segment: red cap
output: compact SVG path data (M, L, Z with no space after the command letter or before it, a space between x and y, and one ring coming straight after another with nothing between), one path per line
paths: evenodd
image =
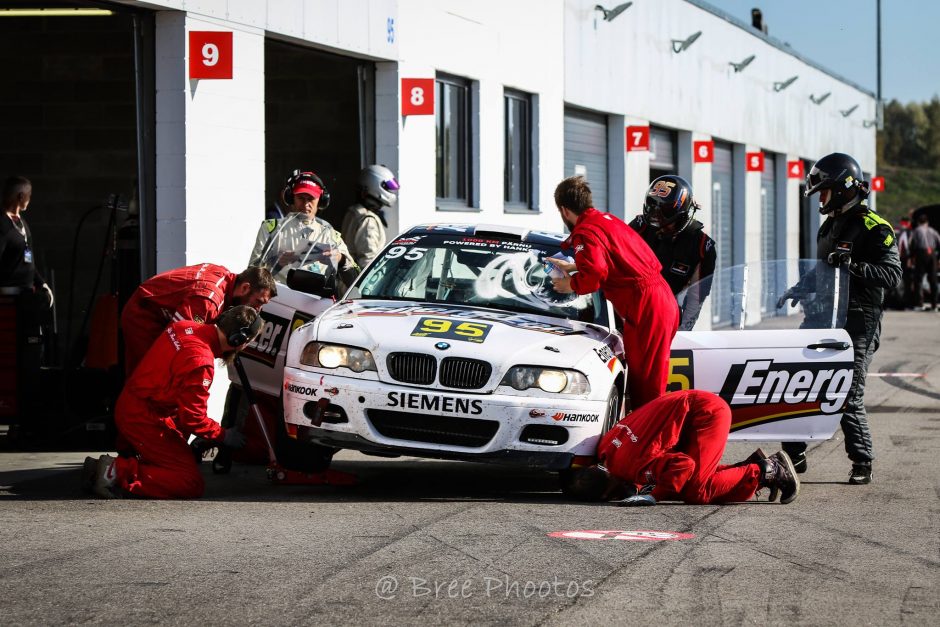
M323 192L322 188L313 181L308 179L303 179L294 185L291 191L293 195L304 194L308 194L317 199L321 197Z

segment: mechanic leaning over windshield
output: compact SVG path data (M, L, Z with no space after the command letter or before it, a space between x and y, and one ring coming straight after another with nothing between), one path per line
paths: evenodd
M726 446L731 424L731 410L725 401L713 393L699 390L685 390L670 393L654 400L628 415L602 437L597 450L598 464L576 470L566 492L583 500L623 499L618 505L653 505L659 500L677 500L694 504L706 504L747 501L762 487L770 488L770 500L788 504L798 496L800 484L790 458L782 451L768 457L759 448L743 462L732 465L719 465Z
M171 270L152 277L138 287L125 305L121 315L121 325L125 346L125 375L130 375L149 348L169 323L184 320L191 320L201 323L211 323L229 306L246 305L259 309L276 295L276 286L272 274L264 268L250 267L237 275L221 265L204 263Z
M264 220L260 226L248 265L257 265L269 269L277 281L285 283L289 270L297 268L314 272L329 277L337 276L342 283L342 289L352 284L360 270L340 234L326 221L317 217L318 210L328 208L330 201L330 194L321 179L314 172L295 170L288 178L281 195L291 210L284 218Z
M358 201L346 209L344 216L341 231L355 262L363 269L375 258L385 245L387 222L384 209L395 205L400 187L392 171L383 165L370 165L359 172L356 186Z
M827 217L817 233L817 256L820 262L849 271L848 311L844 327L850 336L854 351L854 367L852 384L848 392L841 424L845 440L845 449L852 463L849 484L869 484L872 480L873 445L864 405L865 379L872 356L879 347L885 290L893 289L900 282L902 273L895 234L892 225L868 208L869 185L855 159L845 153L832 153L818 160L808 174L805 195L820 194L819 212ZM797 472L806 472L806 442L784 442L783 446L793 459ZM781 308L789 298L794 306L807 293L802 280L780 298L776 307Z
M264 322L256 310L245 305L227 309L214 324L200 324L193 321L174 322L164 330L127 381L115 407L115 423L121 436L132 445L137 454L131 457L103 455L98 458L86 457L83 470L83 489L103 498L119 498L125 494L149 498L199 498L204 492L204 482L187 439L191 435L232 448L244 446L245 436L237 430L224 428L207 415L209 388L213 380L215 359L222 358L229 363L261 330Z
M552 263L567 275L553 280L554 289L560 293L590 294L601 289L623 321L623 333L631 406L635 409L664 394L668 376L670 345L678 327L679 309L668 285L661 275L661 266L652 251L635 231L613 215L601 212L593 207L592 192L583 176L574 176L564 180L556 187L554 198L562 219L572 234L561 246L573 251L574 263L552 259Z
M711 289L711 280L698 283L713 276L716 263L715 241L704 232L702 223L694 219L694 213L700 206L694 201L691 186L685 179L675 175L665 175L654 180L649 187L642 214L635 217L629 224L651 248L662 266L662 274L675 296L690 285L695 285L686 294L680 305L681 315L679 330L692 330Z

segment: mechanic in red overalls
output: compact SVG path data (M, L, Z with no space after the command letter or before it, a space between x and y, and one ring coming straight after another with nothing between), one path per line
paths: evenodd
M628 415L602 437L597 451L599 464L576 471L571 493L585 499L596 500L633 492L641 485L640 495L620 502L625 505L654 504L658 500L678 500L694 504L724 503L749 500L761 487L770 487L770 500L775 501L779 493L782 504L791 503L799 493L799 481L790 459L783 450L767 458L759 448L746 461L733 465L719 465L728 438L731 422L731 412L724 400L712 393L699 390L685 390L664 395Z
M86 457L83 471L83 485L86 490L104 498L118 498L125 494L150 498L199 498L204 492L204 483L187 439L191 435L233 448L244 446L245 436L237 430L223 428L207 415L207 405L216 357L230 360L260 332L263 322L258 312L249 306L238 306L226 310L213 325L184 321L171 323L153 344L126 383L116 405L115 423L121 436L132 445L138 455L131 457Z
M552 264L573 275L552 280L556 291L563 293L589 294L601 289L623 321L624 345L628 370L627 376L632 407L635 409L664 394L668 377L670 348L678 326L679 310L675 297L661 274L661 265L653 252L637 233L621 220L608 213L602 213L594 208L591 190L582 176L566 178L557 186L554 197L563 221L572 233L562 247L574 250L574 264L552 259Z
M168 271L150 278L138 287L125 305L121 315L121 324L125 346L125 372L128 377L155 340L170 322L185 320L208 323L213 322L223 310L231 306L246 305L258 309L276 295L276 286L273 276L266 268L252 267L237 275L219 265L204 263Z

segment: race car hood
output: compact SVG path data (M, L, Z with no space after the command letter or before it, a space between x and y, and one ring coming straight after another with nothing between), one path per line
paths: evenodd
M387 355L393 352L408 352L470 358L489 362L495 371L504 372L513 365L535 365L571 368L588 355L596 360L592 349L613 341L613 336L601 327L576 321L535 315L514 313L480 308L393 301L356 300L339 303L320 316L305 339L360 347L370 350L377 362L384 362Z

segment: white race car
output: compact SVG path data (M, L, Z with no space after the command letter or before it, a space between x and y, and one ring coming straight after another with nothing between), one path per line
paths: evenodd
M560 253L564 235L498 226L426 225L413 228L394 239L357 280L342 301L292 331L284 363L282 395L285 431L295 441L381 454L501 462L561 471L593 457L599 436L622 416L626 387L621 334L614 327L612 310L600 293L588 296L560 295L551 288L549 258ZM832 316L820 314L825 298L803 295L814 316L801 316L797 310L768 305L787 285L806 273L786 264L768 268L734 269L716 275L711 297L702 310L720 330L680 332L674 342L670 383L673 389L693 387L720 393L734 411L733 438L765 440L808 440L832 437L852 376L852 351L847 333L838 326L840 299L832 299L832 283L823 280Z

